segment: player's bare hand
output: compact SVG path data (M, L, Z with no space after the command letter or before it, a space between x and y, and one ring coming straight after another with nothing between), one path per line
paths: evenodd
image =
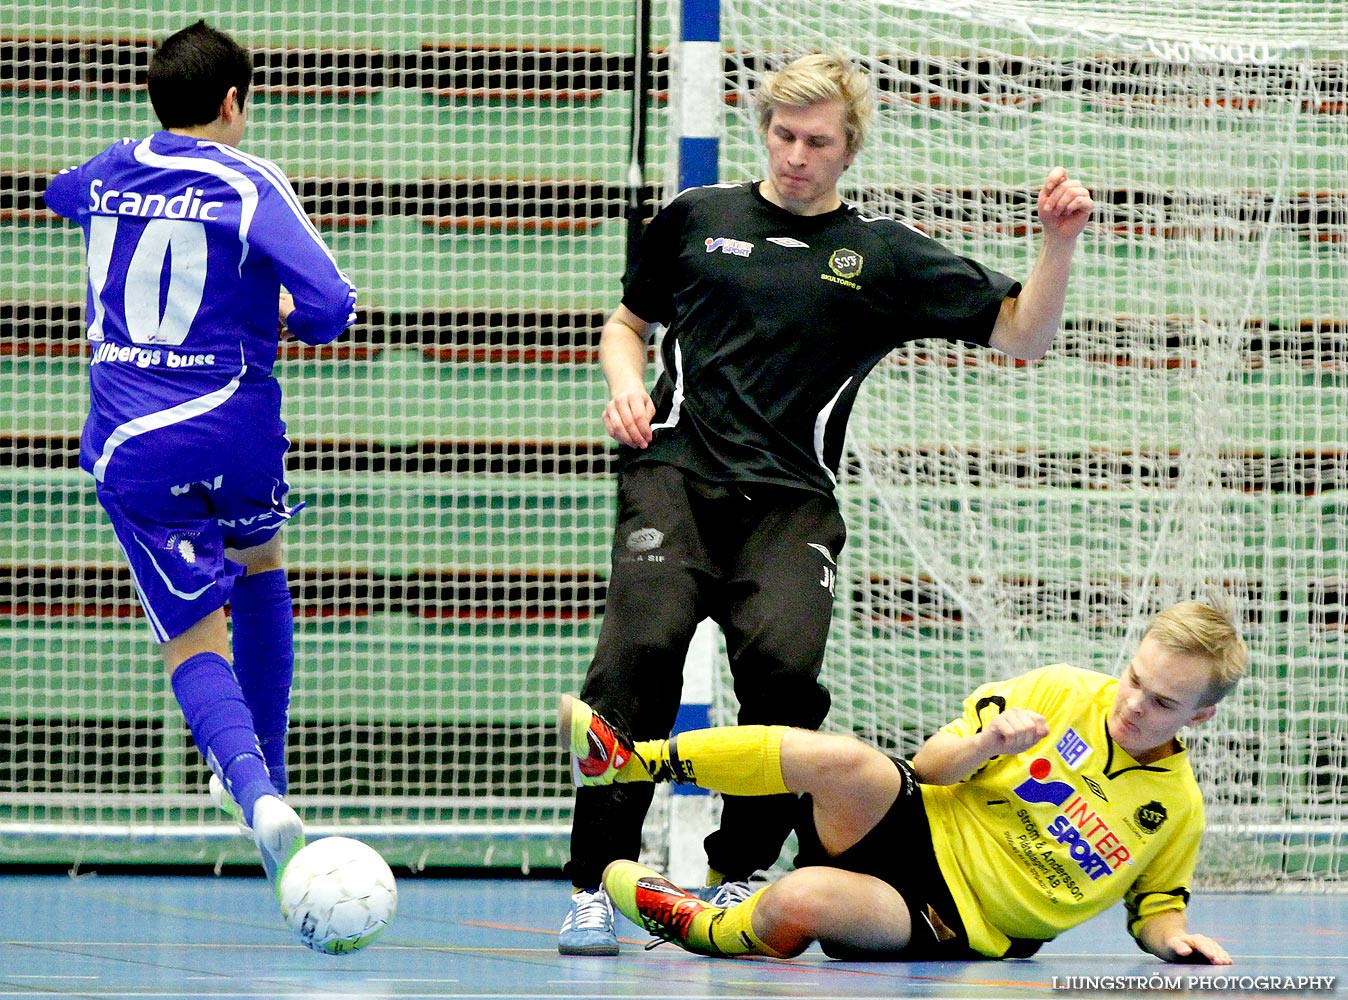
M648 393L644 389L634 390L614 395L603 411L603 423L608 434L621 444L641 449L648 447L652 439L651 420L655 413L655 407Z
M1048 735L1048 726L1043 716L1036 712L1025 709L1012 707L993 718L983 729L984 748L990 757L1014 754L1030 749Z
M1089 191L1083 184L1069 176L1065 168L1058 166L1050 172L1038 196L1038 213L1046 237L1061 240L1074 240L1084 229L1093 213L1094 203Z
M1166 948L1170 955L1168 961L1180 964L1195 964L1228 965L1233 964L1231 956L1218 942L1204 935L1185 932L1173 935L1165 941Z
M278 319L278 335L281 340L289 339L291 335L288 329L288 320L295 307L293 298L289 293L281 292L279 296Z

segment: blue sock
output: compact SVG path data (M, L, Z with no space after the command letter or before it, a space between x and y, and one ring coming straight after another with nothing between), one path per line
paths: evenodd
M255 728L273 785L284 796L288 787L286 760L288 717L294 666L294 632L292 599L284 570L278 570L243 576L236 581L231 598L232 641L235 670L243 696L253 716Z
M204 651L189 658L172 673L171 684L199 751L242 809L245 822L251 826L254 806L260 796L275 794L257 739L252 718L230 664L221 655Z

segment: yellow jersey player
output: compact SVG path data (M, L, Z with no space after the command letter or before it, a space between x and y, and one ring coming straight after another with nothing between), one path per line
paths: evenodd
M699 954L795 956L817 940L827 955L856 960L946 960L1029 956L1045 941L1124 900L1129 932L1143 949L1166 961L1230 964L1230 956L1216 940L1188 930L1185 911L1204 824L1202 799L1178 731L1207 721L1248 668L1248 648L1225 615L1204 604L1186 601L1156 615L1121 678L1058 663L973 691L962 715L932 736L909 762L892 758L853 738L775 726L739 726L682 733L672 739L632 743L579 700L564 699L562 715L577 784L672 780L739 795L797 794L801 804L798 868L736 906L721 910L676 887L657 873L630 861L616 861L605 870L605 887L621 912L656 935Z

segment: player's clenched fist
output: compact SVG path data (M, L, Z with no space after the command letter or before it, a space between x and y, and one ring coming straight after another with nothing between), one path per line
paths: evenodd
M621 444L644 449L649 445L652 439L651 420L655 413L655 407L649 395L642 389L618 394L606 406L603 415L603 423L608 434Z
M1036 712L1019 708L1010 708L995 717L983 730L986 751L993 756L1015 754L1028 750L1048 735L1049 729L1044 717Z
M1075 239L1084 229L1093 211L1094 203L1088 190L1083 184L1069 177L1065 168L1058 166L1050 172L1038 196L1038 212L1046 238Z

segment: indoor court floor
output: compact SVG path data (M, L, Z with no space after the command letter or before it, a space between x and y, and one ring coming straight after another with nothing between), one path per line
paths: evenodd
M620 918L624 952L617 958L560 958L554 947L569 887L551 880L400 878L399 912L389 931L368 950L351 956L329 957L306 951L284 929L263 879L89 874L80 876L0 876L0 997L163 998L593 998L827 998L1117 996L1191 993L1227 997L1330 996L1348 989L1348 897L1318 894L1207 895L1194 900L1191 925L1221 940L1237 961L1228 968L1165 965L1138 951L1124 932L1121 907L1057 939L1032 959L990 963L869 964L834 962L814 949L795 961L708 959L689 955L667 944L645 951L646 935Z

